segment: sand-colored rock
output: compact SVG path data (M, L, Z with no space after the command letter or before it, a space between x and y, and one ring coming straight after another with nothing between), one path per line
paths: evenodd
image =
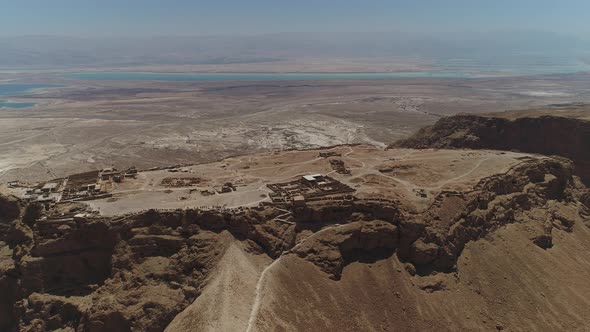
M324 231L321 236L316 237L314 236L305 241L294 249L294 253L300 257L312 262L333 278L339 279L345 266L355 261L373 261L391 255L397 246L399 241L399 233L398 229L395 225L381 221L372 221L368 222L353 222L349 224Z
M451 179L471 178L460 187L466 190L442 190L432 185L432 197L407 200L380 199L361 193L356 199L319 201L287 213L284 206L205 211L196 209L154 210L114 217L90 216L71 218L42 211L47 219L17 220L6 234L6 242L0 242L1 262L0 290L2 294L0 324L8 330L47 331L59 328L71 331L299 331L303 330L348 331L442 331L503 329L518 331L583 330L588 327L590 288L586 284L590 263L582 254L590 249L590 209L587 202L588 190L574 175L573 165L563 158L517 155L502 160L500 171L475 173L485 156L469 172L450 175ZM399 189L417 197L411 183L400 175L407 187ZM288 214L294 214L291 220L282 219ZM496 158L498 153L481 155ZM521 158L517 164L511 158Z
M410 138L398 141L394 145L398 147L417 148L458 148L481 149L513 150L550 155L559 155L573 160L576 166L575 172L588 184L590 183L590 150L588 146L590 139L590 110L587 106L583 106L578 109L564 111L559 108L553 109L531 110L527 112L513 112L495 113L488 115L474 115L468 114L458 115L440 119L436 124L422 129Z
M197 300L174 318L165 331L169 332L196 331L238 331L243 330L249 319L250 311L255 299L256 284L264 267L269 263L270 259L262 255L251 255L243 248L244 244L234 240L230 245L216 267L210 280Z

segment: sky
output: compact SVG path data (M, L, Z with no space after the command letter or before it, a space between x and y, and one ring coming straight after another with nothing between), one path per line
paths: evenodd
M438 33L461 31L486 31L519 29L549 31L581 36L590 35L590 0L363 0L216 0L212 1L190 0L0 0L0 36L49 35L108 37L112 36L141 37L175 35L260 34L279 32L361 32L410 31L422 33Z

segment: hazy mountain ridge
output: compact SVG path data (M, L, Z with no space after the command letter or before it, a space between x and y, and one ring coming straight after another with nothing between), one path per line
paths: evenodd
M590 42L570 36L536 31L499 31L501 32L459 34L432 36L403 32L362 33L282 33L240 36L201 36L189 37L167 36L147 38L90 38L46 36L0 37L0 67L47 66L69 67L74 66L106 66L125 65L253 63L307 57L368 57L405 56L441 59L456 57L482 59L489 62L498 57L504 59L516 56L555 58L565 57L572 58L581 57L590 50Z

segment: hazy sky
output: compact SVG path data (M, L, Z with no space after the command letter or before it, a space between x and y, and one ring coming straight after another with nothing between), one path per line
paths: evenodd
M31 35L118 36L185 35L290 32L308 32L315 31L336 32L361 31L365 32L410 30L420 32L471 31L482 31L504 29L539 29L548 31L565 32L582 36L590 34L590 0L261 0L69 0L0 0L0 35L8 36Z

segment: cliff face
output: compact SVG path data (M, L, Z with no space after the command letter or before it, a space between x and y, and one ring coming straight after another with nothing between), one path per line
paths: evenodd
M13 221L20 216L21 204L16 198L10 197L0 196L0 222L4 222L4 223Z
M12 197L7 197L0 195L0 331L4 331L16 323L12 314L14 308L14 304L16 300L17 278L9 274L12 270L14 266L14 262L12 258L13 253L4 242L10 240L8 236L16 221L17 222L21 214L22 204L20 201Z
M49 331L61 328L73 331L162 331L175 316L197 298L205 281L230 243L238 237L242 239L253 238L244 244L253 252L273 254L289 243L289 234L282 225L266 224L267 216L255 212L236 215L195 211L161 212L153 211L116 219L69 217L51 217L26 224L21 220L12 225L6 236L6 242L0 242L2 253L0 287L2 312L0 312L0 331Z
M261 297L265 300L257 311L252 330L261 331L281 330L290 331L319 329L330 331L450 331L479 330L542 331L583 330L590 327L586 319L590 313L590 287L585 281L590 272L590 261L578 254L590 249L590 205L582 202L588 190L573 178L570 163L549 159L527 162L506 173L482 179L472 192L441 194L427 212L392 214L393 220L358 220L323 230L310 236L275 262Z
M464 193L442 193L427 212L407 211L391 202L356 201L346 204L334 201L294 211L297 222L289 223L274 219L285 213L272 207L223 213L191 210L168 212L153 211L111 219L56 216L26 223L18 217L1 243L0 330L47 331L63 328L70 331L163 331L209 330L211 325L223 329L278 330L391 330L398 327L404 330L437 330L494 329L496 325L512 327L516 330L549 330L587 327L585 317L590 316L590 287L578 279L590 275L590 262L575 256L590 249L590 211L588 191L572 177L572 165L562 160L546 158L523 163L508 172L482 179L473 191ZM576 298L572 307L557 305L550 297L543 301L535 298L530 307L519 302L528 295L508 296L509 289L527 281L527 292L542 293L563 300L568 293L561 284L563 279L575 286ZM495 280L497 266L483 260L485 256L510 270L510 279ZM519 256L521 269L515 269L509 258L493 256L491 252ZM564 277L545 263L558 264L560 271L577 271ZM537 312L551 312L549 319L539 320ZM234 294L239 307L223 294ZM495 308L500 301L510 310ZM506 287L505 293L495 291L498 286Z
M22 208L22 203L17 199L13 197L8 197L0 195L0 241L4 240L8 229L20 216Z
M393 146L408 148L458 148L479 149L518 150L524 152L563 156L575 162L575 173L582 178L586 184L590 184L590 121L579 118L572 118L546 115L538 117L526 117L511 119L501 117L469 115L458 115L441 119L435 125L421 129L411 138L396 142Z

